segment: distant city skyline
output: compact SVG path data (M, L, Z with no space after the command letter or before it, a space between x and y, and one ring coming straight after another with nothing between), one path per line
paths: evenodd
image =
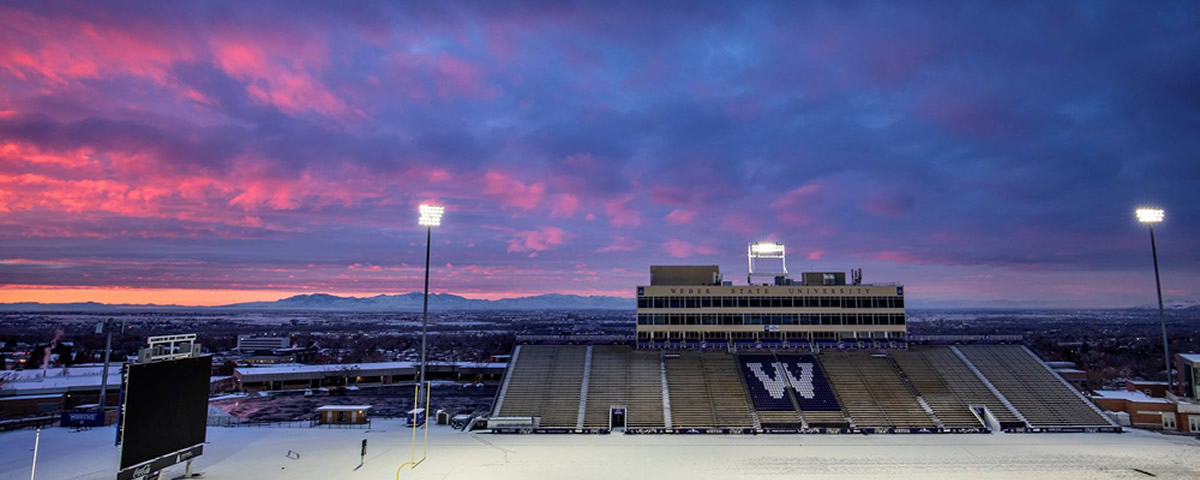
M314 293L363 296L421 291L425 232L417 223L417 204L435 201L447 210L433 238L431 290L487 300L554 293L632 297L653 264L718 264L727 279L745 282L745 245L754 240L785 242L790 272L863 269L866 282L902 282L914 304L1019 302L1065 307L1125 307L1156 302L1148 236L1133 214L1142 205L1166 209L1166 220L1155 227L1166 299L1200 299L1200 98L1194 86L1200 75L1200 5L1190 2L965 3L905 8L891 3L688 2L679 8L668 3L355 3L336 6L291 2L103 3L47 2L0 4L0 302L222 305Z

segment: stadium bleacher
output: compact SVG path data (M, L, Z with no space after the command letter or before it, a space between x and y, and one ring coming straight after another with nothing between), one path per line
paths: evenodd
M985 406L1001 425L1011 427L1025 426L1023 422L998 398L983 383L958 357L948 346L912 347L907 351L898 351L890 353L946 426L979 426L976 417L969 410L971 405Z
M701 427L716 427L715 414L709 400L710 394L709 388L700 359L700 352L680 352L677 357L666 360L666 367L673 425L678 428Z
M715 427L749 428L753 426L753 421L750 409L736 364L732 362L732 358L729 354L718 352L702 352L700 356L706 381L709 387L709 400L715 416Z
M744 354L739 356L738 361L753 403L754 408L759 412L770 411L786 411L795 412L796 408L791 398L789 398L788 390L791 386L784 371L777 369L777 361L774 355L768 354Z
M660 428L665 427L665 421L663 403L663 397L661 352L632 351L629 357L629 381L630 403L626 421L629 428Z
M777 356L778 360L792 375L788 378L792 383L797 402L803 412L834 411L840 412L841 408L824 372L820 364L814 356L795 354L782 354ZM799 383L792 379L800 380Z
M914 346L906 351L828 351L817 354L755 352L737 354L709 351L666 352L638 350L619 345L575 346L523 345L516 351L498 395L493 417L537 417L539 429L604 431L609 428L610 407L625 407L625 428L643 431L692 431L696 429L749 429L792 430L802 426L881 430L978 431L998 426L1004 430L1047 431L1100 427L1115 432L1107 419L1023 346ZM986 407L996 422L979 413L977 407Z
M900 367L910 382L945 427L983 427L984 423L971 411L969 402L959 397L951 388L923 351L898 351L889 353ZM984 387L984 392L990 393Z
M541 346L527 345L522 347L518 361L509 374L508 386L503 399L498 402L500 407L495 416L508 417L531 416L541 417L540 427L576 427L587 346Z
M626 426L632 428L664 428L663 404L659 356L658 352L633 352L629 346L595 346L593 350L593 357L589 380L588 396L583 427L590 428L609 428L610 407L623 405L626 409Z
M887 359L877 357L869 352L834 352L822 353L819 358L846 412L857 428L884 428L893 427L908 428L938 428L936 422L930 417Z
M960 346L955 348L962 352L966 357L1024 417L1031 426L1036 428L1061 427L1108 426L1112 423L1047 367L1023 346Z
M608 428L611 406L627 406L629 402L629 346L595 346L593 350L593 356L589 379L588 395L583 426L590 428Z

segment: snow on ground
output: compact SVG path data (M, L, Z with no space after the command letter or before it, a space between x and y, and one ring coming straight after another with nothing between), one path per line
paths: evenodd
M430 429L429 459L416 469L402 472L401 479L606 479L635 477L650 479L742 478L935 479L981 478L986 479L1151 478L1136 468L1160 478L1200 478L1200 440L1138 431L1118 434L905 435L776 435L744 436L722 435L498 435L457 433L441 425ZM196 469L207 479L394 479L397 466L411 457L411 432L397 420L376 420L372 430L240 428L210 427L204 455L197 460ZM75 433L69 429L55 428L43 431L37 479L113 479L118 456L111 427ZM0 433L0 478L28 478L34 431ZM358 469L360 441L370 439L365 465ZM182 473L181 466L168 471L167 479ZM288 449L300 453L298 461L286 457Z

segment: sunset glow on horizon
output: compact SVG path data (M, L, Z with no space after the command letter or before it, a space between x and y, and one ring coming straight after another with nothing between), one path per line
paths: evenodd
M364 2L333 6L291 2L49 2L0 4L0 302L221 305L316 293L360 297L422 290L425 228L417 224L419 204L441 204L447 212L433 235L431 291L487 299L555 293L631 297L653 264L719 264L727 279L745 279L746 244L760 240L787 244L790 272L863 269L866 282L898 281L930 305L1019 301L1058 306L1132 306L1155 301L1144 227L1129 215L1136 206L1155 205L1171 213L1155 230L1168 298L1200 298L1200 168L1194 80L1200 78L1198 5L1183 4L1171 15L1130 14L1146 5L1091 3L1027 6L964 4L906 11L890 4L690 3L686 10L658 4L470 3L459 5ZM1089 22L1061 22L1086 10Z

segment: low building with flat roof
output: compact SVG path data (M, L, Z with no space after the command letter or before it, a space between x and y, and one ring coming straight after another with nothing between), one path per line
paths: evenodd
M234 370L235 386L242 390L277 390L314 388L362 384L389 384L414 381L419 373L420 362L400 361L390 362L314 365L303 365L297 364L254 367L239 367ZM431 362L427 364L427 378L460 379L466 377L498 378L503 375L507 363L471 362Z
M369 423L369 412L373 407L370 405L326 405L316 409L319 415L319 424L362 424Z

